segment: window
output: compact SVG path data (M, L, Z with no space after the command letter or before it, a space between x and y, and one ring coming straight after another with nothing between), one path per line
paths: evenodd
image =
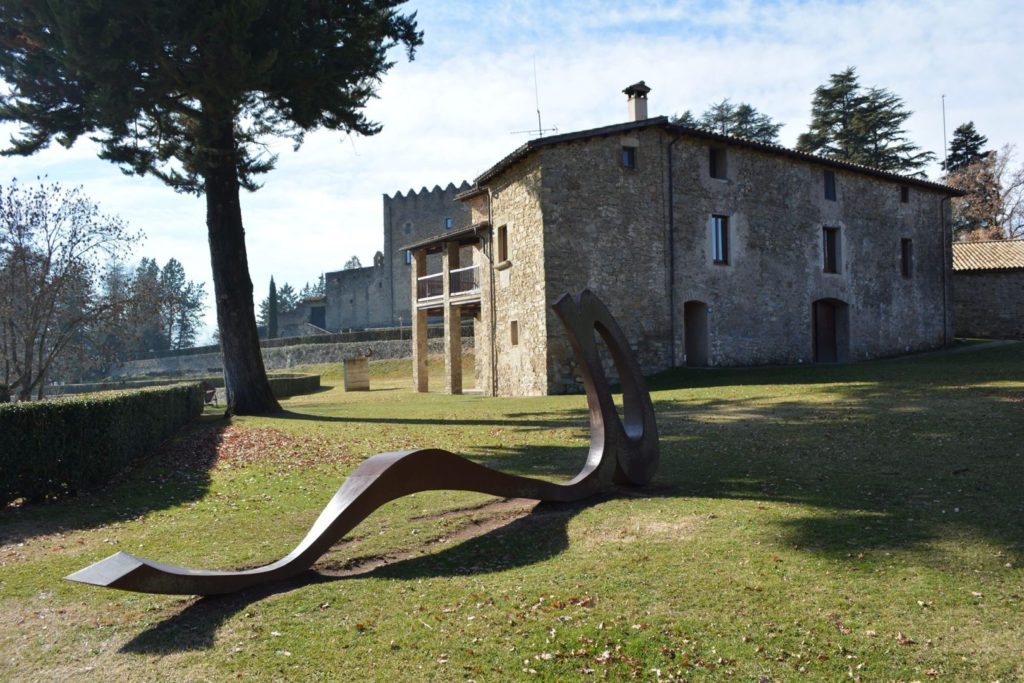
M909 203L910 188L907 186L901 186L900 191L900 199L901 203Z
M412 226L411 222L406 222L403 227L404 233L404 234L408 235L410 234L412 230Z
M824 257L823 270L826 273L840 273L840 253L839 228L829 227L823 227L823 253Z
M912 239L904 238L901 241L901 273L904 278L908 278L912 277L913 260Z
M497 238L496 242L497 252L497 262L500 263L508 260L507 226L500 226L497 231Z
M637 148L633 146L622 146L622 167L628 169L635 169L637 166Z
M444 220L444 226L445 230L449 230L453 228L454 223L453 218L449 217L445 217Z
M728 217L723 215L712 215L712 247L713 263L720 265L728 265L729 261L729 240Z
M713 147L709 149L709 170L711 178L722 179L727 179L727 163L726 150L723 148L715 148Z
M824 196L826 200L836 201L837 196L836 191L836 179L834 171L824 171Z
M412 253L410 250L406 250L404 256L404 260L406 265L411 265L412 261Z
M519 338L519 334L518 321L514 320L510 322L510 337L511 345L515 346L518 345Z

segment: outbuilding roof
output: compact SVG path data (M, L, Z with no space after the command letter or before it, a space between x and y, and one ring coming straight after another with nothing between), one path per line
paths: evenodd
M953 244L953 270L958 272L967 271L987 271L1024 269L1024 239L995 240L972 242L959 242Z
M740 137L720 134L708 130L672 123L665 115L642 120L618 124L558 135L533 139L525 143L498 162L475 179L474 188L484 184L536 150L545 147L597 137L613 135L641 129L660 127L675 135L711 141L755 150L800 161L876 177L905 185L921 187L953 196L963 196L963 191L945 184L885 171L875 168L834 159L814 154L798 151L779 145L757 142Z

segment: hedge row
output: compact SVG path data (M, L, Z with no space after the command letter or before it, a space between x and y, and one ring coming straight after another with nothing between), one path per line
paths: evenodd
M321 377L318 373L309 375L269 375L268 379L273 393L276 398L284 398L295 395L312 393L320 389L320 383Z
M0 506L22 497L34 501L74 494L78 491L108 482L133 460L145 454L202 412L203 396L200 384L192 382L157 388L113 392L47 401L0 405Z
M55 395L71 395L172 385L185 381L194 382L204 382L215 388L222 388L224 384L223 375L212 375L203 377L190 377L186 380L180 377L172 378L151 378L136 380L124 380L54 386L49 390ZM272 373L267 375L275 396L279 398L316 391L320 388L320 375L301 375L293 373ZM302 380L295 383L291 380ZM279 391L278 386L284 387Z

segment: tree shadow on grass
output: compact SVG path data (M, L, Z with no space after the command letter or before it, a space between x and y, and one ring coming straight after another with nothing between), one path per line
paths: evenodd
M484 574L538 563L560 554L568 547L567 527L571 519L584 509L611 499L615 493L605 493L574 503L538 503L528 515L435 553L415 556L343 575L321 573L314 568L290 579L226 595L199 598L180 612L150 627L121 647L121 653L164 655L185 651L205 650L213 647L217 632L224 623L253 604L267 598L311 585L371 577L402 580Z
M124 521L158 510L174 507L185 502L199 500L205 496L210 484L210 470L216 460L223 433L231 422L218 415L203 415L152 451L145 459L135 462L105 487L84 492L77 496L49 503L30 504L0 510L0 545L18 543L37 536L93 528Z
M515 428L529 428L541 430L580 426L586 427L586 408L576 410L554 411L543 413L546 419L540 419L540 414L527 415L530 419L523 419L520 415L510 414L506 419L456 419L436 417L425 418L405 417L379 417L360 415L351 417L341 416L330 416L286 410L273 416L278 419L334 423L379 424L437 426L491 426Z

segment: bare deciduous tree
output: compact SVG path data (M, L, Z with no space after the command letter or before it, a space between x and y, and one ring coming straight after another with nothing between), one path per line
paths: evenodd
M0 361L4 383L22 400L42 397L47 376L65 357L69 348L90 326L115 313L125 302L115 298L95 296L105 261L123 254L139 238L118 218L101 214L97 205L87 198L79 188L65 188L56 183L25 187L13 182L6 187L0 186Z
M990 152L982 159L958 169L948 176L947 182L966 191L967 195L953 200L954 230L957 239L969 241L984 239L1012 239L1024 237L1024 166L1013 167L1015 146L1007 145L998 151Z

